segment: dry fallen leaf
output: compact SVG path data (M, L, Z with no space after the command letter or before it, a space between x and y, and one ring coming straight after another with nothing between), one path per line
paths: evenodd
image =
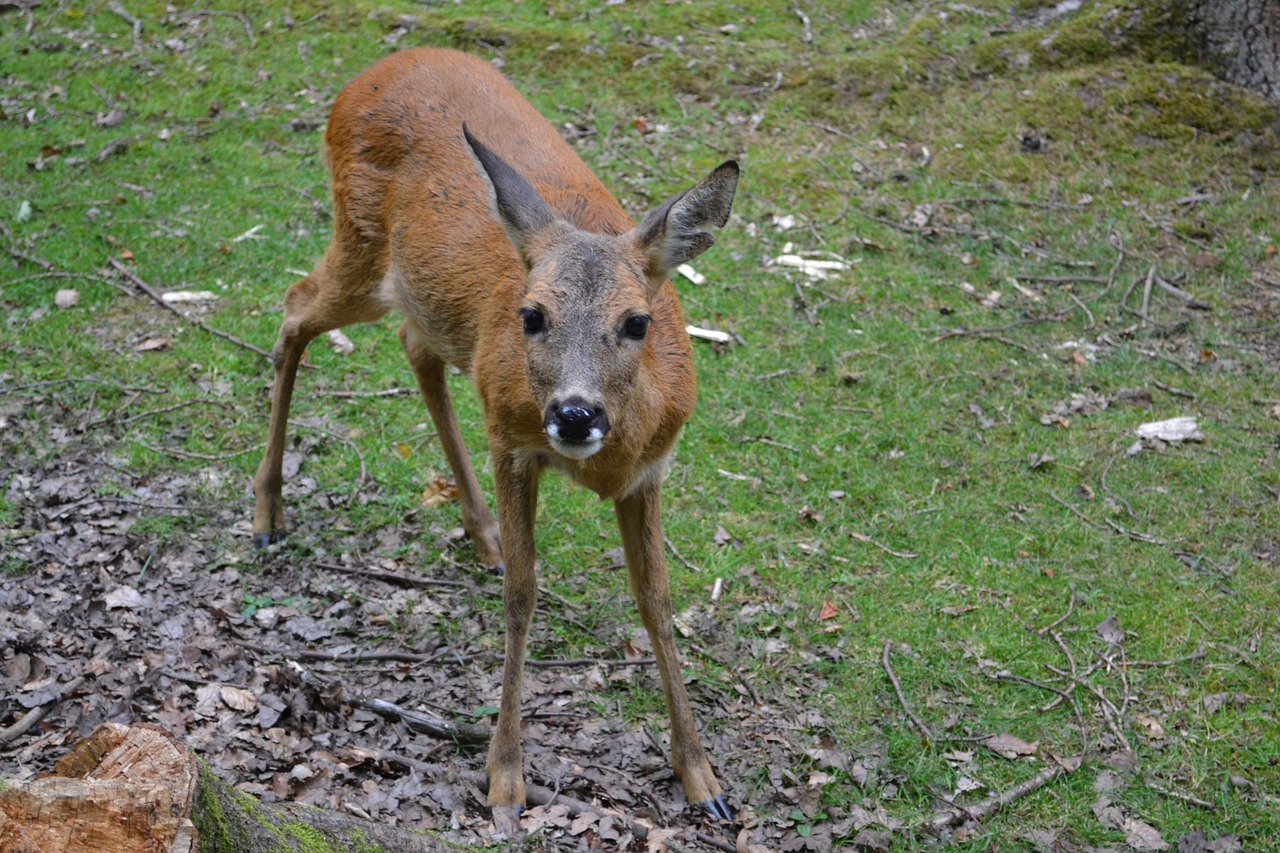
M1007 734L999 734L987 738L980 743L1005 758L1010 759L1015 759L1022 756L1035 754L1038 750L1038 742L1028 743L1014 736Z
M820 611L819 618L820 622L834 618L838 612L837 606L832 602L828 601L823 603Z
M422 506L429 507L440 506L458 499L458 493L457 486L449 481L448 475L439 475L428 484L421 497Z
M1162 839L1158 831L1146 822L1134 817L1125 817L1121 828L1126 834L1125 842L1134 849L1141 851L1161 851L1169 849L1169 844Z
M75 306L80 300L80 295L79 291L72 289L58 289L55 295L55 306L63 309Z
M244 689L227 685L222 685L220 691L220 697L227 706L243 713L253 712L257 707L257 699L253 693Z
M151 338L144 341L134 347L134 352L145 352L162 350L170 346L172 342L171 338L163 337Z
M353 342L339 329L332 329L327 334L327 338L332 349L342 355L349 355L354 352L355 346Z
M104 596L104 601L108 610L117 608L136 609L144 605L145 601L137 590L128 586L119 586Z

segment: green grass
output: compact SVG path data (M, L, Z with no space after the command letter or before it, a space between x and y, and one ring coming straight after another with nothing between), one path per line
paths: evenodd
M309 4L286 29L282 5L216 4L250 18L254 42L233 15L193 19L139 1L144 41L135 51L127 24L100 4L37 7L30 37L11 14L0 38L0 218L6 247L47 260L68 279L16 258L2 269L0 394L51 380L60 411L133 414L193 399L202 403L100 430L129 471L219 471L206 485L211 503L250 509L247 481L266 425L266 361L129 297L106 263L123 257L156 288L212 289L220 296L205 321L266 349L275 338L283 289L325 249L329 228L326 180L318 151L327 106L347 80L384 52L402 13L417 19L395 45L439 44L504 59L504 71L554 123L589 132L578 149L636 215L731 155L745 170L732 224L698 266L708 284L678 283L690 321L736 331L746 345L696 347L701 395L664 495L667 535L702 573L673 569L677 609L703 603L716 576L729 585L713 614L725 633L719 658L685 652L700 680L731 691L735 670L825 720L808 728L874 763L865 789L842 779L823 793L829 815L875 800L910 824L965 772L1000 791L1039 769L983 753L959 771L910 727L879 663L885 641L909 702L935 731L960 737L1009 732L1063 757L1080 750L1072 712L1044 690L989 678L999 668L1047 683L1068 662L1057 643L1035 632L1073 608L1061 635L1082 669L1106 648L1093 628L1113 614L1128 633L1128 660L1171 661L1206 646L1205 658L1166 666L1100 669L1084 679L1116 702L1132 695L1118 726L1136 750L1139 778L1216 803L1209 812L1135 782L1117 799L1172 841L1193 829L1241 835L1250 849L1280 844L1280 727L1276 724L1278 459L1275 220L1276 108L1188 66L1160 39L1116 36L1100 24L1114 4L1094 3L1046 37L1011 3L996 18L911 4L809 2L813 44L785 4L629 4L584 10L573 4ZM408 522L428 532L393 555L436 561L457 508L420 509L417 495L445 464L415 397L343 401L315 393L412 385L390 319L346 330L357 351L344 357L317 341L293 413L308 475L334 500L290 506L313 549L376 548L379 532ZM539 551L548 585L572 598L617 601L625 573L596 570L616 540L611 509L559 479L543 484ZM1084 768L987 820L960 848L1015 847L1031 829L1054 830L1076 844L1120 844L1123 835L1095 820L1093 781L1113 744ZM815 283L761 263L789 242L854 258L852 271ZM1138 423L1195 413L1207 441L1127 456ZM1075 392L1110 396L1135 387L1150 393L1150 409L1118 403L1060 426L1040 421ZM455 397L483 484L490 485L477 398L458 380ZM1151 266L1211 307L1190 311L1156 287L1147 320L1137 314ZM617 698L635 720L663 717L657 692L616 687ZM1077 690L1094 745L1113 735L1091 693ZM570 653L595 641L568 622L555 628ZM1120 245L1126 253L1113 281L1039 282L1033 276L1109 277ZM1205 696L1246 693L1253 701L1208 712ZM935 231L913 231L909 214L929 202ZM964 294L960 283L1003 294L993 309ZM56 288L79 289L78 307L53 308ZM104 145L126 136L137 141L98 163ZM798 215L802 226L779 234L772 215ZM115 128L94 122L114 106L125 112ZM134 351L155 336L173 340L162 350ZM1040 153L1022 151L1022 135L1043 139ZM1160 722L1164 738L1147 735L1142 716ZM718 524L741 544L716 545ZM0 520L15 516L9 498L0 495ZM818 326L795 307L801 292ZM373 484L356 485L363 461Z

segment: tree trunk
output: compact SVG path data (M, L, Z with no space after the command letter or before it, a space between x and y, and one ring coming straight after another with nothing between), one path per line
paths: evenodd
M0 789L0 852L7 853L193 853L274 853L342 851L421 853L443 849L430 836L369 822L338 812L321 810L290 803L266 804L222 781L209 767L197 761L174 736L157 726L106 723L59 761L53 774L21 786Z
M1185 18L1186 34L1190 46L1201 60L1229 82L1258 92L1272 100L1280 100L1280 0L1174 0Z

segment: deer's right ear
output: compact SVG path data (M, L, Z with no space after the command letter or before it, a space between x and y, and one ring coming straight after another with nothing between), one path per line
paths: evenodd
M463 132L465 139L479 166L479 171L486 185L490 210L506 231L511 242L527 266L529 261L525 251L529 238L538 231L554 223L556 217L538 193L521 174L498 155L474 137L464 123Z

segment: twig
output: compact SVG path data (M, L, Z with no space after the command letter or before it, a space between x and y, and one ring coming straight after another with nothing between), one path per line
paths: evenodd
M432 736L464 745L483 745L488 743L492 735L492 727L488 726L451 721L435 716L404 708L395 703L375 698L368 698L343 692L342 701L354 707L372 711L390 719L402 722L410 728Z
M316 567L325 570L367 578L409 588L427 588L434 587L467 588L466 584L456 581L421 578L359 566L347 566L335 563L315 562ZM493 595L501 595L495 591Z
M191 399L169 406L145 411L116 422L115 426L123 426L141 419L155 415L178 410L189 406L203 404L217 406L229 411L234 411L234 407L220 401L201 399ZM91 429L101 424L111 422L126 408L138 399L139 395L135 393L126 404L104 416L86 424L83 429Z
M265 443L254 444L242 449L218 455L199 453L171 448L158 447L139 440L138 444L148 450L161 455L170 455L182 458L206 460L211 461L222 461L261 450Z
M441 653L426 655L403 652L352 652L344 653L302 649L278 649L247 641L232 639L231 642L250 651L266 655L295 659L331 662L336 663L392 662L416 664L429 664L439 662L447 653L447 649ZM467 662L484 655L484 654L453 659Z
M189 20L194 18L219 16L230 17L240 20L245 29L251 48L256 48L256 39L254 35L252 22L245 14L237 12L214 10L192 10L181 13L178 17Z
M1108 278L1093 276L1049 276L1027 275L1017 275L1014 277L1021 281L1037 281L1049 283L1074 283L1078 282L1089 283L1100 283L1104 284L1108 282Z
M54 271L55 265L48 261L15 248L11 247L7 249L8 253L16 259L24 261L40 267L47 271Z
M882 656L882 665L905 712L920 731L927 741L935 741L934 735L928 727L912 710L907 702L899 681L890 663L890 653L893 642L886 640Z
M899 551L894 550L873 540L864 534L854 531L849 534L852 539L870 544L885 552L897 557L905 559L913 559L919 555L913 552Z
M350 438L334 432L326 428L293 420L288 420L288 424L296 428L313 429L348 445L356 455L360 466L360 473L356 485L358 487L367 481L367 469L364 456L356 442Z
M1103 490L1108 495L1120 505L1122 505L1131 518L1135 515L1128 502L1114 493L1107 484L1107 477L1112 466L1119 458L1119 454L1113 454L1108 461L1101 475L1100 484Z
M1183 663L1192 662L1206 657L1207 653L1207 646L1202 642L1195 651L1183 657L1157 661L1126 661L1124 665L1129 668L1140 667L1161 667L1174 666Z
M1092 329L1095 324L1095 320L1094 316L1088 307L1077 297L1072 293L1068 291L1067 295L1086 315L1088 322L1085 328L1087 330Z
M85 676L80 676L65 684L57 695L43 704L31 709L12 725L0 731L0 744L9 743L21 736L38 724L54 709L66 699L81 688L87 680Z
M374 391L355 391L347 390L319 391L313 392L313 396L321 396L343 398L379 397L408 396L418 393L417 389L406 387L393 387L393 388Z
M1165 546L1172 544L1171 541L1158 537L1152 535L1130 530L1122 526L1108 518L1103 520L1107 525L1117 532L1122 534L1132 539L1150 544Z
M701 568L687 560L679 551L670 539L664 535L664 542L666 546L677 560L688 569L695 572L702 572Z
M109 258L109 264L123 275L140 290L158 305L181 319L198 327L209 333L225 339L241 347L249 350L269 359L271 355L266 351L252 344L246 342L226 332L208 325L200 319L187 315L163 300L160 294L116 258Z
M801 449L792 445L780 442L764 437L747 437L743 439L744 443L752 441L771 446L776 447L790 451L794 453L802 453Z
M1036 634L1042 636L1046 633L1051 631L1059 625L1066 621L1073 613L1076 597L1074 584L1071 585L1068 607L1066 613L1061 617L1049 625L1037 630Z
M1059 764L1050 765L1026 781L1002 793L991 796L968 808L937 815L926 822L923 828L935 832L961 824L966 818L978 822L993 815L1002 808L1038 790L1067 772L1066 768Z
M1153 380L1156 386L1161 389L1172 395L1182 397L1194 401L1198 399L1198 395L1167 384L1157 379Z
M1001 204L1055 210L1077 210L1082 206L1078 204L1059 202L1046 202L1030 200L1014 199L996 196L981 196L979 197L963 197L935 200L930 203L940 206L976 204Z
M143 25L141 20L128 12L119 0L112 0L108 5L108 10L125 20L132 28L132 38L135 44L140 41Z
M815 312L810 306L802 291L798 282L793 282L793 286L796 294L796 301L799 308L804 315L808 323L812 326L819 326L820 322Z
M807 44L812 43L814 38L813 34L811 21L808 15L799 7L798 3L792 3L792 9L795 14L800 20L803 26L802 41Z
M450 656L451 647L446 647L430 655L417 654L406 652L328 652L317 650L295 649L280 649L233 638L235 645L261 654L286 658L340 663L395 662L423 665L441 663L468 663L480 661L499 662L504 661L504 654L482 652L469 655ZM598 665L607 668L620 668L638 666L652 666L656 664L656 658L611 659L581 658L540 660L527 658L525 666L533 668L572 668Z
M1133 753L1133 750L1127 738L1120 728L1118 719L1119 711L1100 689L1093 685L1082 681L1077 681L1096 696L1105 719L1114 736L1118 739L1123 746L1125 752Z
M1143 782L1147 788L1164 796L1170 797L1207 810L1215 810L1216 806L1214 803L1201 799L1189 794L1167 789L1157 785L1149 779L1144 779Z

